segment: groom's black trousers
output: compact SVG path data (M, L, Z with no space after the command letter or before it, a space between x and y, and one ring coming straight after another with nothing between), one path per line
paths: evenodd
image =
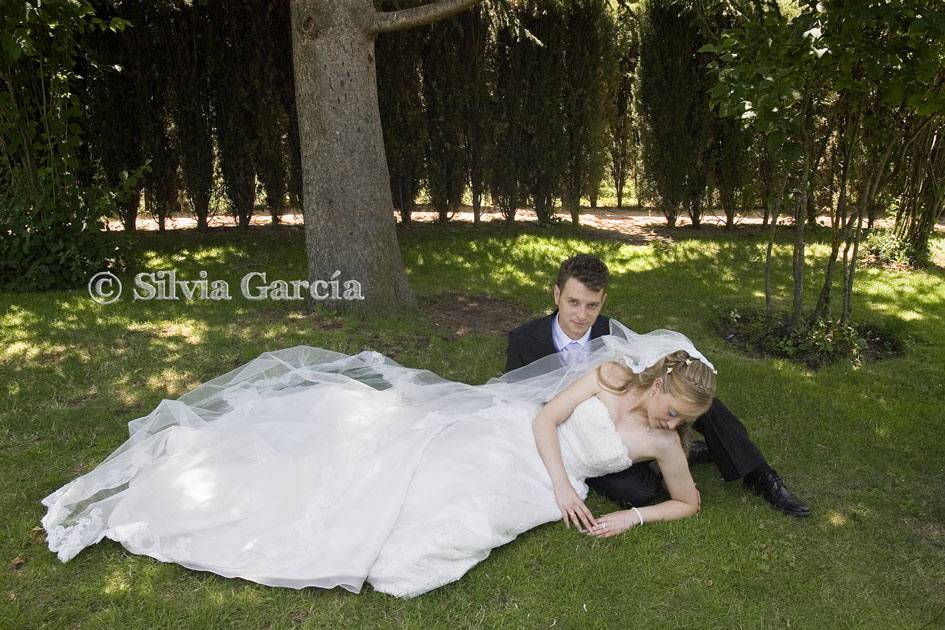
M739 479L767 462L748 436L747 429L721 401L714 399L709 411L694 422L694 429L703 434L710 454L721 472L724 480L729 481ZM637 506L649 504L663 492L662 477L648 461L635 464L625 471L587 480L588 485L616 502L628 506Z

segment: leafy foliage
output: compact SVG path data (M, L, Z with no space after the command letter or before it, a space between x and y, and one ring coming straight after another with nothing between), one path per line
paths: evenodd
M615 190L617 208L623 207L624 190L632 171L636 172L636 165L638 158L637 136L638 132L633 106L634 76L639 54L639 45L637 39L637 31L628 8L622 6L615 19L614 49L617 60L617 71L612 93L612 115L609 121L608 144L610 174Z
M914 246L909 240L901 238L894 229L878 229L870 230L865 243L866 253L878 264L902 267L922 267L929 263L928 251L916 251Z
M902 341L888 333L869 326L857 327L825 319L818 319L809 326L799 329L792 325L790 315L785 313L771 316L762 311L731 309L719 319L720 332L725 339L751 353L763 356L785 358L805 365L811 368L818 368L839 362L845 362L854 367L860 367L867 356L874 358L884 358L901 353L903 346Z
M831 289L839 260L843 290L843 302L839 322L847 324L864 217L872 212L881 190L890 180L889 173L902 165L905 152L895 155L896 138L910 146L945 108L945 11L940 3L919 0L867 3L844 0L817 2L810 0L798 4L796 13L783 12L777 3L756 4L754 10L721 34L718 43L701 48L715 57L708 63L718 82L709 92L721 115L735 119L765 139L767 156L773 161L778 179L775 209L785 201L793 206L794 236L792 325L799 334L803 327L806 263L804 225L817 215L817 196L827 199L833 233L832 253L826 264L823 284L811 320L830 320ZM771 313L771 288L766 282L766 306ZM769 239L766 278L770 276L771 243ZM820 166L829 160L830 167L826 177Z
M652 1L644 3L640 16L639 41L640 51L635 95L639 112L642 158L646 178L670 226L674 225L681 209L688 209L694 225L698 226L701 216L701 202L707 180L707 150L710 144L708 96L703 61L696 53L702 41L695 13L687 3L679 1L665 2Z
M467 182L465 164L463 107L465 54L456 45L463 27L458 16L429 25L421 59L421 82L426 124L426 178L429 194L440 221L445 223L460 206Z
M141 168L135 172L121 171L121 181L107 182L84 161L82 84L87 80L86 71L97 65L84 51L85 36L94 32L123 30L129 23L117 17L106 21L97 16L88 2L45 0L41 2L3 2L4 21L0 25L0 78L6 87L0 94L0 285L7 290L40 289L77 286L88 280L88 273L103 267L109 249L100 237L103 217L114 212L116 201L129 193L141 176Z
M376 42L379 105L390 177L390 185L395 209L400 212L402 223L409 223L424 174L424 153L427 142L420 79L420 68L422 40L409 31L381 35Z
M607 3L600 0L582 0L569 3L563 11L564 38L561 74L565 80L560 97L563 104L562 113L565 132L563 149L567 157L563 167L561 191L562 206L570 212L574 224L579 224L580 200L583 195L595 197L604 175L609 122L614 117L613 98L618 71L615 43L616 38L614 21L607 8Z

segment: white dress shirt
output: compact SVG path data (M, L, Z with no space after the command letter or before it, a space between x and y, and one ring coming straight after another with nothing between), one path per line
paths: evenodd
M570 364L583 357L586 351L586 347L591 338L591 326L580 339L575 340L570 338L560 326L558 315L553 318L552 333L552 337L555 348L561 355L562 364Z

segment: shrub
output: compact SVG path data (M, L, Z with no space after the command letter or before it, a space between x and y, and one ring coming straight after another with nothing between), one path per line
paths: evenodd
M917 268L929 264L929 250L918 250L908 239L900 237L893 229L872 229L869 234L866 241L866 249L873 262L877 264Z
M843 325L829 319L820 320L799 329L791 327L789 315L781 313L769 317L762 311L741 311L733 309L719 317L720 332L726 340L752 354L785 358L816 368L841 361L847 361L856 368L867 358L880 358L901 352L902 344L894 337L873 326L859 326Z
M93 66L82 51L83 35L91 30L122 29L127 23L117 17L108 23L96 17L90 3L65 0L45 0L41 2L27 2L17 11L10 11L0 25L0 80L7 88L0 93L0 209L0 290L35 290L76 286L86 281L89 273L103 266L108 252L101 234L103 217L112 213L116 202L140 176L140 171L124 178L124 184L117 189L97 185L94 171L87 162L81 137L83 117L79 86Z

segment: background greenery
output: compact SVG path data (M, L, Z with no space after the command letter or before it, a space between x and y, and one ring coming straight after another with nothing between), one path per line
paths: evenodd
M945 206L945 10L939 0L641 0L482 0L468 10L430 26L381 35L376 42L378 96L394 206L407 223L421 193L446 224L468 195L476 223L488 204L513 221L521 207L533 208L541 225L553 222L558 204L578 224L584 199L595 208L605 187L614 186L617 206L628 196L664 215L669 225L684 217L697 227L706 212L720 211L730 228L741 215L794 218L796 257L792 325L801 330L807 320L845 319L862 231L884 216L894 219L896 247L913 265L927 261L929 237ZM154 219L162 231L169 215L191 215L203 231L213 214L228 214L246 228L258 204L276 224L289 208L301 209L300 142L291 49L290 0L256 3L249 0L1 0L0 33L0 198L0 289L25 290L74 287L115 259L97 240L104 218L119 219L127 232L135 231L139 215ZM813 306L803 304L804 230L822 217L833 227L835 272L849 280L833 316L828 293ZM377 10L400 10L426 0L376 0Z
M639 528L606 542L583 537L557 524L546 525L497 550L461 581L407 602L375 593L277 589L226 579L127 554L119 545L105 540L63 565L46 549L40 525L42 497L93 467L127 438L126 422L265 351L304 344L348 352L374 348L409 366L429 368L446 377L478 384L502 371L504 335L473 331L463 336L435 323L432 312L386 319L307 314L299 303L247 302L238 297L238 279L249 270L266 271L270 280L305 278L302 231L289 227L174 234L174 239L141 233L131 269L121 277L128 289L132 272L175 268L182 279L196 279L200 270L231 283L233 302L131 302L127 296L110 306L96 305L83 290L0 295L0 383L4 390L0 426L0 627L467 627L868 627L913 628L945 624L945 522L941 368L945 345L945 274L938 266L922 271L865 268L853 307L858 318L890 328L908 340L906 355L854 369L840 365L814 372L790 362L742 357L714 333L715 312L737 304L762 302L764 237L755 231L666 230L668 241L636 245L578 228L417 226L399 234L412 286L424 302L445 294L486 295L509 301L496 320L519 308L522 320L550 309L549 283L559 260L575 251L593 251L605 257L614 275L605 311L639 331L667 326L687 333L720 369L720 397L747 423L755 440L797 493L812 504L814 516L803 521L783 516L735 484L724 484L710 465L694 469L705 507L697 518ZM791 235L779 233L774 252L774 283L779 289L790 285ZM595 495L589 504L597 515L615 507ZM814 239L813 254L819 261L828 254L829 243ZM938 257L945 255L941 234L932 242Z

